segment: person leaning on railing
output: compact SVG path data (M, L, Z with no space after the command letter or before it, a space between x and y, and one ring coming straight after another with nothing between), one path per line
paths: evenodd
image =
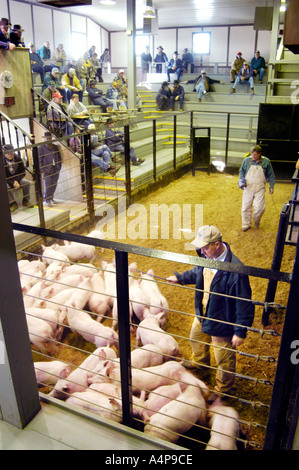
M2 147L4 158L4 163L6 178L7 186L9 190L8 193L10 207L10 211L14 212L18 207L17 203L15 199L14 189L16 190L21 188L23 192L23 198L22 205L27 208L31 208L34 206L30 201L30 181L25 178L26 170L22 159L14 150L13 146L11 144L7 144Z
M9 41L9 37L8 30L12 25L11 24L8 20L7 18L1 18L0 23L0 47L1 49L10 50L10 51L15 49L16 48L15 44Z

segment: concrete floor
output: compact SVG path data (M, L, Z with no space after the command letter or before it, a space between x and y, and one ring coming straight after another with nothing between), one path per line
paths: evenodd
M83 411L77 414L69 409L52 403L42 402L42 407L39 412L23 430L19 429L13 425L0 420L0 450L104 450L111 451L115 450L124 451L146 451L185 450L184 448L158 439L152 439L146 438L145 434L120 424L113 423L102 418L98 420L92 415L87 412Z

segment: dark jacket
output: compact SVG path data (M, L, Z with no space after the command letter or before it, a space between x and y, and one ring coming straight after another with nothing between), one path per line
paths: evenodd
M162 86L158 91L158 92L155 98L157 103L160 99L160 98L165 97L167 101L168 100L172 97L171 91L168 87L168 89L166 89Z
M8 37L0 30L0 48L7 50L9 49L9 42L10 42Z
M248 276L242 274L218 270L214 277L209 291L229 295L234 297L238 297L237 299L219 295L210 294L205 313L203 313L203 304L202 306L203 294L204 283L203 276L203 267L197 266L180 274L175 271L179 284L195 284L195 288L200 290L195 291L195 310L199 320L202 324L202 331L210 336L231 337L235 334L239 337L245 338L247 329L238 325L251 326L254 318L254 305L250 302L238 299L241 298L251 299L251 289ZM239 265L243 264L231 251L229 246L226 242L227 252L225 262L229 262ZM209 321L207 318L229 322L229 324L216 321ZM200 249L198 253L200 257Z
M214 91L210 89L210 85L214 84L215 83L220 83L220 80L213 79L207 76L205 76L206 90L207 91ZM197 84L203 77L204 76L200 75L194 80L190 80L186 83L194 83L194 87L193 91L196 91L195 88Z
M96 98L102 98L103 92L101 89L89 87L87 91L88 91L88 94L93 103Z
M14 185L14 181L18 181L18 184L25 176L25 167L22 159L17 155L19 154L14 154L14 158L10 161L4 157L4 161L6 178L7 183L11 189ZM8 164L12 162L11 166Z
M113 152L117 145L124 145L124 137L122 133L120 131L111 129L112 128L107 128L106 131L106 144L110 149Z
M45 144L38 147L38 151L40 170L45 176L55 173L58 173L60 170L62 165L60 152L58 147L54 144L50 147Z

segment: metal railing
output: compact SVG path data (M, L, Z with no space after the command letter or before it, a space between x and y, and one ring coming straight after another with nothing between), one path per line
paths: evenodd
M113 337L120 363L116 357L97 360L97 366L92 369L83 362L78 366L78 360L65 365L76 366L77 373L81 369L87 372L89 378L85 386L80 387L74 375L69 377L69 395L61 390L61 381L50 387L50 394L40 394L49 402L51 395L66 400L66 407L77 407L94 411L95 416L102 416L154 435L160 434L165 437L166 430L158 429L157 433L150 431L146 416L151 412L146 403L141 399L140 386L143 395L153 397L158 384L178 384L182 389L194 386L198 393L198 384L194 378L194 374L185 373L179 378L174 375L169 378L165 372L167 365L156 369L157 375L146 381L147 386L140 384L135 375L144 372L144 368L131 367L134 356L130 349L137 350L141 345L130 341L130 329L147 331L147 327L134 319L130 306L133 301L130 288L132 281L137 280L144 275L143 270L129 271L128 254L140 266L144 257L159 260L163 272L163 262L205 267L282 282L291 283L292 274L248 266L238 265L158 250L123 244L79 235L69 234L27 226L20 224L14 224L14 229L41 235L52 241L58 240L79 243L86 247L95 247L109 250L110 258L115 257L115 265L90 268L98 275L114 277L114 293L109 293L103 288L92 292L102 296L111 295L120 307L117 318L113 313L113 319L118 321L118 337ZM238 414L228 422L237 419L238 427L242 426L243 433L231 435L232 440L238 448L262 448L261 438L253 441L246 436L253 429L258 433L264 434L266 430L265 414L268 417L272 388L276 386L271 378L275 372L279 355L281 335L273 329L262 329L254 327L247 327L247 333L263 341L270 335L277 339L276 347L272 349L270 356L257 354L242 349L235 351L238 361L246 360L246 373L237 370L234 374L237 385L237 395L227 395ZM161 292L167 288L172 290L167 297L169 302L168 315L168 326L160 333L165 335L165 340L171 336L174 341L181 346L189 342L189 338L171 328L171 323L176 318L179 324L185 324L193 314L175 308L175 300L179 295L176 290L185 290L184 296L195 293L195 288L177 285L169 286L165 279L157 275L145 282L157 284ZM198 448L207 445L211 428L208 420L197 425L193 420L176 417L179 423L171 433L173 442L183 443L185 448ZM51 301L55 306L55 298L33 294L35 285L33 280L32 290L23 291L26 314L26 299L31 298L40 306L39 302L46 302L46 307L51 309ZM65 337L62 342L50 339L58 348L62 347L75 351L74 356L83 352L93 357L89 349L85 351L81 341L79 348ZM238 385L244 381L256 387L255 398L238 394ZM89 308L82 311L82 315L95 318L99 321L113 322L109 313L100 314ZM164 353L164 359L181 373L180 354ZM111 328L102 333L99 327L100 341L92 340L97 347L108 346L112 332ZM251 376L250 371L250 361L268 364L260 376ZM103 382L121 386L121 390L117 389L114 393L104 392L98 384ZM65 278L52 280L50 276L49 280L54 290L61 282L64 289L71 289ZM102 393L108 393L109 397L117 403L115 408L108 406L109 400L104 403L97 402ZM211 419L213 409L197 402L197 411L202 408L202 412ZM43 256L43 251L39 253L19 253L25 258L32 261ZM89 327L77 326L77 333L86 340ZM205 382L201 387L201 394L212 391L211 382ZM265 307L266 303L259 299L241 299ZM57 324L64 329L76 328L67 321ZM163 397L163 392L157 390L156 400L167 401L169 397ZM41 352L45 360L54 359L56 355ZM21 278L26 279L26 265L20 269ZM38 276L36 280L46 282L49 274ZM70 296L58 308L68 308ZM154 409L164 421L164 411ZM78 266L76 262L65 261L65 265ZM72 400L72 391L79 388L83 394L75 393ZM182 398L178 394L176 398L178 407ZM207 369L214 373L215 367L211 366ZM192 433L185 435L187 429L192 429ZM148 307L155 307L157 303L153 302ZM155 369L149 369L147 373L154 373ZM160 380L159 370L165 378ZM90 392L87 383L93 384ZM289 315L286 311L286 322ZM71 305L72 310L77 307Z

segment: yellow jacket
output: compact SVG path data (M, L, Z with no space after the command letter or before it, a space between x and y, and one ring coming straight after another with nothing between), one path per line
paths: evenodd
M74 75L73 78L73 82L71 86L69 74L67 73L63 75L61 79L61 84L66 87L72 90L76 89L78 90L82 90L82 87L78 78Z

